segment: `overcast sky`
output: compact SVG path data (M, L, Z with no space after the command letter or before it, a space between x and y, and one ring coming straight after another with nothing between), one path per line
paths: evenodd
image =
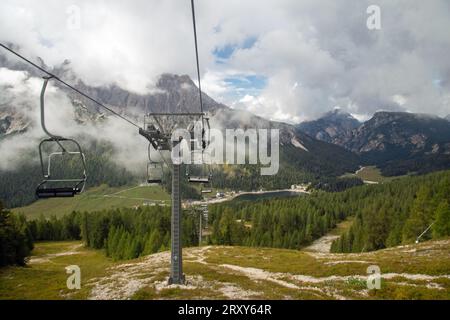
M337 106L361 118L366 118L378 110L401 110L436 114L442 116L450 114L450 0L388 0L384 1L344 0L196 0L199 43L204 91L217 100L235 108L241 108L271 119L295 122L313 118ZM25 55L32 57L40 56L50 65L56 65L69 58L75 72L89 85L107 85L114 82L127 89L139 92L150 91L158 76L164 72L189 75L195 79L195 66L190 6L190 0L88 1L68 0L1 0L0 5L0 41L16 43ZM366 11L371 3L381 8L381 30L368 30L366 23L369 15ZM81 17L78 25L77 10Z

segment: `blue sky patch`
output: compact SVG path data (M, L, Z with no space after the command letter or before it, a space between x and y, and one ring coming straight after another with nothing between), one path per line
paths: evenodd
M243 49L248 49L252 48L258 39L258 38L253 36L251 37L246 38L242 46L240 47Z
M239 45L235 44L228 44L224 46L220 47L216 47L213 52L213 53L217 58L216 62L219 63L223 63L225 59L226 60L230 58L234 52L238 49L249 49L254 46L258 38L253 36L252 37L248 37L240 44Z
M267 78L263 76L259 75L249 75L245 76L239 76L226 78L224 81L234 87L237 87L247 89L253 88L258 89L263 89L267 84Z
M248 94L249 95L259 95L262 90L267 86L267 77L260 75L244 75L240 76L237 76L225 78L224 80L227 84L232 89L230 93L236 98L241 98Z
M222 59L229 59L237 47L237 46L230 45L226 45L226 46L220 48L216 48L213 52L213 53L217 58Z

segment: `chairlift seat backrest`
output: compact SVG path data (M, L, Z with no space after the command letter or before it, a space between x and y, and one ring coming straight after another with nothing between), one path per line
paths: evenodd
M163 169L161 163L156 162L152 161L149 156L150 160L147 165L147 183L156 183L158 184L162 183L163 173Z
M41 141L39 148L39 152L43 179L36 189L35 193L38 199L60 197L73 197L83 191L87 179L85 157L79 144L75 140L58 137L52 137ZM52 162L55 157L62 157L66 155L76 156L81 164L82 170L78 178L60 178L56 179L52 178ZM44 157L43 153L44 145L53 143L58 144L62 151L50 153L47 157L47 165L45 165ZM75 151L68 150L68 143L75 147ZM64 186L55 186L55 184L59 185L64 184ZM67 143L63 147L63 143Z

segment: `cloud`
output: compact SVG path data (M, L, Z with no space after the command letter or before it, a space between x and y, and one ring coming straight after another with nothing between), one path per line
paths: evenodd
M276 120L297 121L314 118L336 106L364 117L380 109L422 112L445 115L450 113L450 60L447 55L450 50L450 3L446 0L425 1L417 0L379 0L375 2L366 0L276 0L218 1L196 0L201 69L205 91L217 100ZM189 1L168 0L164 1L75 1L80 11L80 28L74 30L66 27L71 17L67 9L74 5L72 0L51 1L5 0L0 5L0 41L16 43L21 46L23 53L33 57L40 56L50 65L60 64L64 59L69 59L76 73L90 86L115 83L126 89L142 93L151 89L159 75L164 72L188 74L195 79L195 62ZM265 78L265 85L256 92L253 88L241 88L229 83L227 79L248 76ZM381 7L381 30L367 30L367 7L373 4ZM247 95L253 96L255 100L241 101Z
M110 158L120 165L135 173L143 172L147 159L147 150L148 142L126 123L115 117L109 117L99 123L86 122L82 123L76 120L75 110L69 97L50 82L47 89L45 99L45 115L47 128L52 134L69 138L75 138L83 136L83 140L79 141L83 149L87 149L90 143L89 138L110 143L114 148L114 156ZM6 108L12 109L10 113L17 117L26 118L30 123L23 134L10 136L0 142L0 153L2 157L0 164L0 170L13 170L20 166L22 159L32 157L37 163L38 157L37 152L39 141L46 137L40 125L40 109L39 98L42 85L42 79L29 76L27 72L19 71L13 71L0 67L0 105Z
M0 31L0 41L18 44L22 47L25 54L42 57L48 65L57 65L68 59L75 71L87 84L96 85L116 83L126 89L142 93L155 82L156 77L165 72L193 74L194 52L192 48L192 26L190 25L189 2L171 1L136 1L129 5L121 1L79 1L75 2L79 11L80 29L73 29L68 25L73 17L73 12L69 10L74 4L72 0L54 1L44 1L39 4L34 1L2 1L0 13L1 26Z
M435 84L436 77L448 79L449 61L446 56L450 46L450 39L444 30L448 30L450 26L448 2L440 1L429 3L414 1L400 2L378 1L382 11L382 30L372 32L366 28L366 11L369 1L341 1L337 3L328 1L303 1L295 4L286 2L286 17L293 18L284 26L260 35L256 44L251 49L237 50L230 59L233 69L262 73L269 78L268 85L258 98L258 109L260 114L277 119L304 119L313 118L337 105L355 114L368 115L380 109L431 113L444 115L450 112L450 106L447 98L450 87ZM398 103L398 96L403 96L402 104Z

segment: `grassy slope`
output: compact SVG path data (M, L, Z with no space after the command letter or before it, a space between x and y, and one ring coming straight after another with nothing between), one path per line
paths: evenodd
M130 187L112 188L104 185L99 187L93 188L73 198L57 198L40 200L28 206L13 209L14 212L23 213L28 217L32 219L37 218L42 214L47 217L52 215L61 216L71 212L75 210L80 211L95 211L99 210L123 207L130 207L154 200L162 200L167 201L170 199L168 194L159 186Z
M11 267L0 269L0 299L45 299L124 298L141 299L169 298L179 299L222 298L301 299L450 299L450 238L362 254L323 254L281 249L235 247L197 247L184 250L184 271L189 282L188 287L166 286L170 256L167 251L127 262L114 262L104 256L102 252L83 248L79 242L58 242L37 244L33 258L27 268ZM367 266L377 264L387 278L382 280L382 289L368 291L364 282ZM67 277L64 267L73 264L80 265L83 289L71 291L67 289L65 284ZM59 252L71 252L71 255L51 255Z
M341 222L336 225L336 228L335 228L329 232L329 235L340 236L344 233L348 231L353 223L354 217L348 217L348 218Z
M114 264L110 259L106 258L102 251L86 249L80 246L80 242L46 242L37 244L33 254L41 260L30 261L27 267L9 267L0 269L0 299L64 299L69 292L72 299L85 299L89 293L89 288L83 284L81 290L69 291L66 286L67 275L64 267L75 264L81 268L81 278L82 284L87 282L94 277L101 276L106 274L106 268ZM78 254L51 256L63 252L72 252L74 251L80 253Z
M381 170L379 169L375 166L368 166L363 168L356 173L349 173L344 175L343 177L358 177L364 181L370 181L374 182L383 183L391 181L405 176L400 176L386 177L381 174Z

